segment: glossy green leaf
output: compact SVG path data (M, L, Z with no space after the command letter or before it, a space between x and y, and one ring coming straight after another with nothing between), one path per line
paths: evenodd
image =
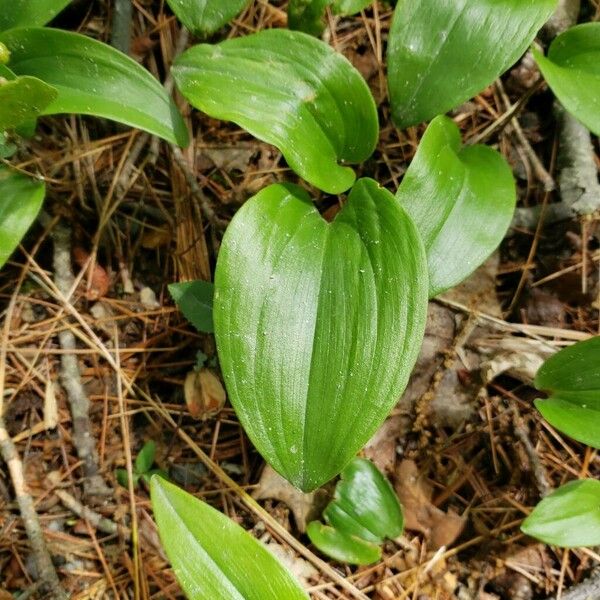
M181 22L193 33L202 37L213 33L217 31L235 17L248 5L250 0L167 0L170 7Z
M308 600L308 596L288 571L264 546L222 513L159 477L153 477L151 481L151 493L152 505L162 543L182 588L190 600Z
M588 479L568 483L557 490L542 500L522 524L521 528L523 532L548 544L564 547L595 546L600 544L600 481Z
M314 520L308 524L306 532L312 543L324 554L339 561L351 564L364 565L371 564L380 560L382 552L380 546L354 536L347 535L338 530Z
M155 441L149 440L144 445L138 454L135 461L135 471L140 474L145 473L150 470L154 463L156 448Z
M481 91L514 63L526 50L540 28L551 15L556 5L556 0L418 0L397 2L388 41L388 77L393 119L402 128L428 120L457 106Z
M600 135L600 22L580 24L558 36L552 43L546 57L536 49L533 50L534 56L546 81L565 108L597 135Z
M329 524L347 535L354 535L368 541L381 543L385 538L395 538L401 535L403 528L403 514L398 498L389 482L373 463L366 459L356 458L341 472L341 478L336 487L334 498L323 513L325 518Z
M440 115L432 121L421 140L418 150L403 179L396 195L419 229L427 251L430 285L429 296L433 297L459 283L475 270L489 256L502 240L510 224L516 201L516 190L511 170L503 157L493 149L481 145L461 147L460 131L452 120Z
M108 118L149 132L174 143L186 145L188 140L186 127L174 103L160 83L147 71L132 59L112 47L85 36L70 32L46 28L11 29L0 34L0 39L11 51L10 67L16 74L37 77L58 90L57 98L46 107L42 114L78 113Z
M45 183L0 166L0 268L4 265L38 215L45 195Z
M58 96L55 88L34 77L24 76L0 84L0 131L18 126L25 122L33 120Z
M198 45L188 50L178 58L172 71L179 89L192 105L213 117L235 122L256 137L279 148L292 169L312 184L329 193L341 193L352 185L356 176L351 168L338 164L338 161L359 162L369 157L375 148L378 135L377 115L374 100L363 78L345 58L323 42L301 32L272 29L225 41L216 45Z
M536 407L550 424L575 439L596 448L600 448L600 336L574 344L560 351L545 362L536 374L535 385L538 389L548 392L549 398L535 400Z
M18 27L32 27L45 25L57 15L69 4L71 0L0 0L0 31Z
M169 291L173 299L188 321L197 329L202 332L211 333L214 331L213 320L213 306L214 286L211 282L199 280L185 282L175 283L168 285Z
M234 217L224 237L215 274L215 331L220 362L231 402L256 448L280 474L305 492L315 489L339 473L377 429L402 393L418 353L423 334L427 300L426 258L420 237L414 225L393 196L370 179L360 179L352 190L347 202L332 223L327 223L318 213L305 191L295 185L270 185L244 204Z

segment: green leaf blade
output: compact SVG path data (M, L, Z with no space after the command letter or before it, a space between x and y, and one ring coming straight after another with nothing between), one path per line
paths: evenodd
M571 482L563 486L542 500L522 524L521 529L525 534L538 539L545 543L563 547L594 546L600 544L600 482L591 479Z
M485 261L502 240L510 224L516 202L516 188L510 167L498 152L480 145L461 148L459 129L451 119L440 115L431 122L422 139L416 154L399 187L396 196L415 223L423 238L427 253L431 298L461 282Z
M374 100L365 81L347 60L324 43L300 32L272 29L240 38L230 39L215 45L198 45L186 51L175 62L173 73L179 89L192 105L215 118L234 122L256 137L279 148L292 169L312 184L329 193L341 193L351 186L355 178L352 169L337 163L341 161L358 162L370 157L377 143L378 123ZM244 102L238 100L243 94Z
M168 286L169 291L173 299L188 321L199 331L207 333L214 333L213 314L213 306L214 286L211 282L200 280L175 283Z
M0 268L4 265L38 215L45 195L45 187L44 183L5 168L0 166Z
M20 27L28 27L43 26L56 16L69 4L71 0L0 0L0 31Z
M341 471L382 422L405 387L423 336L426 309L427 287L424 249L415 227L391 194L371 180L359 179L344 207L332 224L325 223L301 188L290 185L271 185L239 209L225 235L217 264L215 279L215 330L220 361L231 401L252 442L274 468L296 486L306 491L314 490Z
M291 575L267 549L238 525L218 511L157 476L151 479L151 494L152 504L162 543L183 589L189 598L196 600L301 600L308 600L308 596Z
M0 84L0 131L13 128L35 119L57 96L57 92L55 88L34 77L25 76L15 78Z
M0 34L0 39L11 51L10 68L18 75L27 75L38 78L57 89L58 95L42 112L47 115L67 113L83 114L107 118L148 132L174 143L184 146L188 143L187 129L174 103L160 83L148 72L131 58L109 46L85 36L70 32L47 28L11 29Z
M519 0L482 0L475 3L468 0L415 0L411 2L397 2L388 42L388 76L393 118L399 127L404 128L428 120L457 106L481 91L517 60L532 42L537 32L550 16L555 8L556 0L533 0L526 2Z
M154 463L156 449L156 445L153 440L149 440L144 445L138 454L135 460L135 472L139 474L143 474L149 471Z
M200 37L204 37L217 31L236 16L249 4L250 0L167 0L170 7L178 18L191 32Z
M566 109L570 112L595 134L600 136L600 23L585 23L571 28L556 38L550 46L547 57L537 50L533 51L534 57L544 77L552 90Z
M338 530L323 524L317 521L312 521L307 526L307 534L312 543L324 554L341 562L360 565L366 565L374 563L380 560L382 552L379 546L354 536L346 535Z

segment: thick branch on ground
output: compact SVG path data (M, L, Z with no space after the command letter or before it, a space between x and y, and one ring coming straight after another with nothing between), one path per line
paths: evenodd
M82 383L76 351L76 338L70 329L66 328L59 333L59 342L61 347L65 352L61 357L61 382L67 394L71 411L73 426L73 443L82 462L85 476L84 485L84 493L91 495L107 495L111 493L99 473L98 458L96 450L96 441L91 430L89 414L90 403ZM59 223L51 233L54 243L54 270L55 284L63 296L69 297L74 280L71 264L71 231L64 223Z
M15 446L7 432L4 421L0 415L0 453L8 467L23 522L33 553L37 570L37 580L41 582L41 586L46 588L48 596L43 596L55 600L67 600L68 596L61 586L44 539L39 520L35 509L33 500L27 489L24 477L23 466Z

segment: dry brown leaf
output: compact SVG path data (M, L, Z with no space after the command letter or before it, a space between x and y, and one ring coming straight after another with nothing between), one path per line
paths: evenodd
M451 545L462 532L466 523L466 519L458 515L442 511L431 503L432 493L432 488L421 475L415 462L411 460L404 460L399 464L396 474L395 489L403 507L405 523L405 529L421 532L428 541L428 546L433 549Z
M110 288L110 278L107 272L102 266L97 263L94 263L90 281L90 287L86 294L86 298L90 300L96 300L107 295ZM89 252L80 246L75 246L73 249L73 258L76 264L81 268L85 266L90 256Z
M191 416L195 418L206 418L213 415L222 409L226 401L226 394L223 386L221 382L210 370L204 368L199 371L191 371L187 374L184 385L184 393L185 401Z
M278 500L287 505L292 512L297 526L300 532L304 532L308 521L318 518L320 510L323 506L326 494L322 489L306 494L297 489L281 476L273 469L269 465L265 465L256 489L253 491L252 496L257 500L271 499Z

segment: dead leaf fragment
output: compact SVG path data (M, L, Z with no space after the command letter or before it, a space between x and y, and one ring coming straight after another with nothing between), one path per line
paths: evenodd
M199 371L191 371L187 374L184 385L184 393L185 401L191 416L195 418L205 418L218 412L222 409L226 401L226 394L223 386L221 382L210 370L204 368Z
M403 507L406 529L421 532L426 537L429 547L433 549L451 545L458 537L465 527L466 519L456 514L442 511L431 503L432 493L432 488L421 475L415 462L411 460L403 460L398 467L396 475L395 489Z

